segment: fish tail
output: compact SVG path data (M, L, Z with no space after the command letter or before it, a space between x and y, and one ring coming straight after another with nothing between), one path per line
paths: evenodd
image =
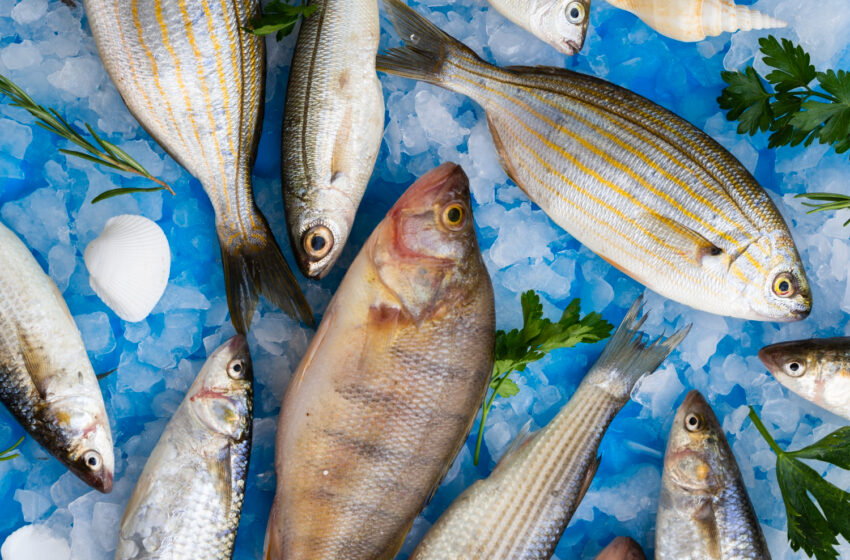
M263 295L291 316L298 318L310 325L314 324L312 312L264 217L259 212L255 218L255 231L224 236L220 229L219 236L228 305L233 325L238 333L244 334L248 332L259 295Z
M605 348L588 376L589 381L615 395L627 400L632 389L641 377L656 370L667 357L687 335L692 325L688 325L666 338L661 336L651 343L640 329L648 316L643 313L643 296L640 296L633 304Z
M377 56L376 67L379 71L444 86L448 80L444 73L445 61L472 60L484 64L473 51L440 29L400 0L383 0L389 18L398 33L406 43L404 47L390 49L385 53Z

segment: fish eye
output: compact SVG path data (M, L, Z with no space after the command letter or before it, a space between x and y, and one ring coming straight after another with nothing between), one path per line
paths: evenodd
M460 230L464 226L465 220L465 214L463 206L459 204L453 204L448 206L443 210L442 217L443 224L448 228L452 230Z
M797 288L795 279L790 273L784 272L779 274L774 278L773 285L773 291L778 297L787 298L791 297L797 293Z
M691 413L686 416L685 421L685 428L691 432L695 432L701 430L704 424L702 419L698 414Z
M243 361L240 359L234 359L228 364L227 368L227 372L229 376L233 379L243 379L245 375L245 367Z
M806 370L806 366L802 362L795 360L787 362L784 366L784 372L788 375L792 377L799 377L803 375Z
M586 8L580 1L573 1L568 4L566 8L566 17L569 23L574 24L579 24L583 23L586 17Z
M326 226L318 225L309 229L303 236L303 248L309 257L316 259L324 258L330 251L334 244L334 237L331 231Z
M83 455L83 461L87 468L94 472L101 470L103 463L101 455L97 451L93 450L87 450Z

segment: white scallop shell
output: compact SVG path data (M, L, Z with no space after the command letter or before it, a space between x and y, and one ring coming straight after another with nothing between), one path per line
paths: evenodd
M138 322L148 316L164 293L169 277L171 257L169 244L163 231L156 223L142 216L130 215L121 215L109 219L100 235L86 246L84 260L90 275L90 285L96 293L119 317L129 322Z

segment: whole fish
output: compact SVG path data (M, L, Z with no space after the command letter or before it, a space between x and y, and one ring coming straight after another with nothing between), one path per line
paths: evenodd
M346 274L284 396L278 426L276 448L277 489L266 535L265 559L393 559L420 509L441 481L468 434L492 374L495 332L494 295L476 240L467 177L458 165L444 164L421 177L406 191L371 235Z
M604 549L600 553L594 560L647 560L639 544L629 537L617 537Z
M199 559L231 559L245 490L251 444L253 389L252 362L245 337L237 334L210 355L179 407L169 422L146 463L125 510L120 526L116 560L146 559L192 560Z
M699 392L691 391L677 411L670 434L665 457L656 528L656 560L717 560L736 559L769 560L770 556L760 527L733 454L726 439L722 428L711 408Z
M375 70L375 61L380 33L377 0L312 0L309 5L317 6L316 12L302 22L293 58L288 85L282 135L282 188L292 248L303 274L315 278L324 278L339 257L349 235L354 218L372 172L383 134L384 108L382 89Z
M113 484L114 460L112 436L100 388L78 329L62 296L55 284L43 271L23 242L0 222L0 400L36 441L86 483L104 493L110 492Z
M740 318L779 321L799 320L807 316L811 307L811 291L790 231L769 197L740 162L702 131L643 97L597 78L555 68L499 68L483 62L478 56L398 0L384 0L389 17L408 46L378 57L378 70L426 81L468 95L485 109L492 134L503 165L509 176L559 225L614 266L661 295L702 310Z
M253 199L251 172L256 153L262 109L265 71L263 39L244 30L260 10L258 0L233 0L189 2L182 0L84 0L87 18L104 66L133 115L167 152L201 182L214 208L231 320L238 332L247 333L260 292L289 313L312 324L311 311L275 240L267 222Z
M488 0L491 6L512 22L549 44L563 54L570 56L577 54L583 47L590 17L591 0Z
M850 420L850 337L822 338L778 343L762 348L757 355L779 382L793 392L833 413Z
M646 343L640 329L646 317L637 319L642 305L638 299L627 314L595 364L587 374L569 402L547 426L529 438L520 435L489 477L475 483L459 496L431 528L411 556L411 560L443 560L448 558L469 560L500 559L526 560L551 558L559 540L590 484L598 466L597 451L607 427L629 399L632 388L643 375L653 372L686 335L690 326L663 340Z

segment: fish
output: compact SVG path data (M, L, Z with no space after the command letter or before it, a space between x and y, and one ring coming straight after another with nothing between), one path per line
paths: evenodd
M488 0L491 6L508 19L565 55L570 56L577 54L583 47L590 17L591 0Z
M266 532L265 559L393 559L418 513L437 487L467 437L491 378L495 338L494 292L476 240L467 176L457 164L445 163L425 174L409 187L371 234L345 275L283 397L277 432L275 468L278 484Z
M850 421L850 337L833 337L835 338L816 339L782 342L764 347L758 352L758 356L775 378L783 385L793 392L825 409Z
M656 560L689 560L736 559L769 560L770 556L763 534L733 454L718 420L710 406L698 391L690 391L677 411L670 433L665 456L656 527Z
M489 64L399 0L384 0L389 18L407 45L378 56L377 70L431 83L466 95L483 107L502 165L510 178L558 225L617 269L665 297L697 309L731 317L768 321L795 321L805 318L811 310L811 290L788 226L766 192L739 161L706 134L673 113L632 92L595 77L556 68L540 67L500 68Z
M248 332L260 293L294 317L312 325L312 313L252 193L251 170L256 156L264 97L265 55L263 39L247 32L251 20L261 12L258 0L223 0L219 2L186 2L182 0L84 0L87 19L104 67L135 118L169 155L200 181L212 204L221 254L228 305L234 327L240 334Z
M639 544L631 538L627 537L617 537L604 549L600 553L594 560L647 560Z
M30 435L46 450L88 485L104 493L112 491L114 475L114 455L111 431L100 388L78 328L60 291L16 234L0 222L0 400Z
M653 29L663 35L684 42L694 42L703 40L708 36L717 36L724 32L733 32L741 30L780 28L786 27L787 23L745 6L737 4L732 0L607 0L609 4L632 13Z
M253 418L253 371L249 347L244 336L236 335L216 349L208 358L148 458L127 505L120 523L116 560L157 559L183 560L231 558L243 502L250 456Z
M547 426L533 434L521 433L502 458L488 478L477 481L457 498L430 529L411 555L411 560L439 560L455 558L468 560L506 558L517 560L547 559L552 556L563 532L590 485L599 465L598 449L607 427L629 400L631 391L640 378L656 369L688 333L690 325L668 337L649 342L640 330L647 316L642 314L642 298L638 298L629 310L593 367L589 370L571 399Z
M377 0L313 0L307 5L318 7L314 14L303 20L294 53L288 82L282 134L282 190L292 250L303 274L318 280L327 275L339 257L347 240L358 208L370 178L382 140L385 110L382 89L374 66L380 34Z

